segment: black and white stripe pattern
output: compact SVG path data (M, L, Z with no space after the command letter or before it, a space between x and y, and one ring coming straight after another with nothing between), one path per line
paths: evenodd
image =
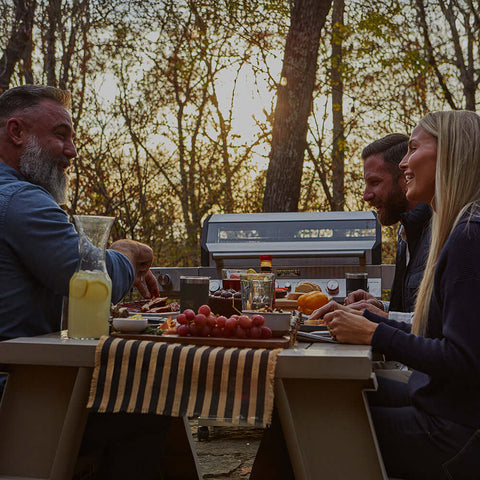
M121 339L113 337L102 337L98 345L89 401L87 407L96 412L109 412L152 413L173 416L197 416L222 420L236 424L246 424L264 427L269 424L273 405L273 389L275 368L277 356L281 350L199 346Z

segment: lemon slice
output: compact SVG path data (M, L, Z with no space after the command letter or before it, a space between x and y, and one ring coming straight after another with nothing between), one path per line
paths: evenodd
M109 291L108 287L106 283L100 280L92 280L88 282L88 287L86 295L90 300L99 302L104 300L108 297Z
M69 294L76 298L84 297L87 287L87 279L85 275L81 273L77 273L72 276L70 283L70 289Z

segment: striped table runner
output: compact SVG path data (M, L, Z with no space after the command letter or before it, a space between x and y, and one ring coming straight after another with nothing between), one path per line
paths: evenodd
M276 361L278 354L283 349L233 348L172 344L172 343L122 339L106 336L101 338L96 350L95 366L87 407L96 412L107 412L152 413L173 416L198 416L230 422L234 425L245 424L264 427L270 423L274 396L273 390Z

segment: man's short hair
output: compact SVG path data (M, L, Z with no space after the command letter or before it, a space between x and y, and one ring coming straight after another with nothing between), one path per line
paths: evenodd
M24 110L38 106L42 99L49 99L55 101L68 109L71 107L71 95L68 91L49 86L37 85L21 85L23 86L14 87L7 90L0 96L0 119L5 120L12 116L15 112Z
M361 156L363 160L373 155L382 154L383 158L389 169L395 177L399 177L402 173L398 166L402 159L407 154L409 137L407 135L398 133L393 133L375 141L366 146L363 150Z

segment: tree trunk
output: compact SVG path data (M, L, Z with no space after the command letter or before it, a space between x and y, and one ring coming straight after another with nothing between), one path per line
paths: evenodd
M13 74L17 62L25 58L25 53L31 52L32 46L32 33L34 14L36 6L36 0L14 0L15 8L15 22L12 28L11 35L3 52L2 58L0 60L0 94L9 88L11 78Z
M56 70L55 72L56 64L56 38L57 26L61 24L61 0L49 0L47 12L48 23L45 36L44 68L47 79L47 85L53 86L57 87Z
M343 109L343 83L342 64L343 60L342 56L344 16L344 0L333 0L332 19L333 30L332 33L332 69L331 74L332 96L333 143L332 156L333 192L333 201L332 210L337 211L344 210L345 203L344 186L344 179L345 139Z
M287 37L281 79L278 89L272 136L272 143L263 204L263 212L288 211L298 211L307 129L308 118L311 112L312 96L317 66L320 33L331 5L331 0L297 0L293 2L290 27Z

